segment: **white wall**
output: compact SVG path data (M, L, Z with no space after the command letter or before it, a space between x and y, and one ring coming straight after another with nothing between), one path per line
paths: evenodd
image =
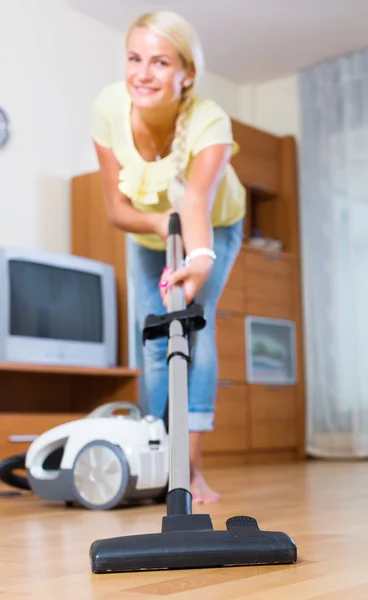
M296 73L291 76L267 82L263 84L255 86L246 85L241 87L240 94L240 119L259 128L267 131L276 135L294 135L298 140L300 133L298 86L298 79Z
M0 103L10 115L13 133L10 143L0 153L0 244L16 245L62 251L69 250L69 193L70 177L76 173L94 169L97 165L90 139L89 108L93 99L103 85L117 77L117 56L120 51L121 37L112 30L70 10L58 0L11 0L2 4L1 11L2 26L0 40L1 72L1 90Z
M202 96L214 99L232 118L241 119L241 99L240 95L241 89L238 85L210 72L206 72L202 81L198 89L198 91Z
M300 134L298 85L297 74L256 85L247 85L239 86L223 78L211 73L206 73L202 84L199 90L202 94L213 98L234 118L274 134L282 136L287 135L293 135L298 139Z

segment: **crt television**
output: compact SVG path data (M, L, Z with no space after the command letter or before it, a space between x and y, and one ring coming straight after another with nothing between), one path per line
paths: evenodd
M0 361L37 364L91 367L113 367L117 365L117 307L115 273L112 266L101 262L68 254L7 247L0 247Z

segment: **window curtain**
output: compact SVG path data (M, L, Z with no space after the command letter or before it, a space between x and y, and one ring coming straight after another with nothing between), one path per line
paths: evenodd
M301 132L299 152L300 192L300 205L304 290L307 421L307 453L322 458L364 458L368 456L368 50L329 61L299 73L299 97L301 112Z

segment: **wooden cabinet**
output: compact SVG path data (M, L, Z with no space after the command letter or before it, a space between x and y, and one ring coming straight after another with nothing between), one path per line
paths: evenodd
M297 399L295 386L273 386L253 385L249 387L248 393L250 426L249 431L250 440L249 445L252 450L293 449L297 446L297 422L296 407Z
M139 371L123 367L100 369L26 364L0 363L0 459L25 451L29 443L10 443L9 437L13 435L29 435L38 434L58 424L72 420L88 413L103 403L117 400L138 402L138 381Z
M293 292L293 288L295 277L295 262L292 257L280 253L254 250L250 248L244 254L244 274L245 298L246 312L251 315L276 318L289 319L294 317L294 304L295 300Z
M246 267L245 262L245 256L243 252L241 252L238 257L229 276L227 283L218 303L218 310L221 311L244 314L246 307L246 292L244 275Z
M277 193L280 187L280 181L281 177L279 161L280 147L280 138L255 128L247 126L237 120L233 120L232 123L234 137L240 146L240 152L233 158L233 164L240 178L243 183L250 186L255 189L265 190L270 192Z
M237 315L224 311L218 311L216 319L217 335L217 344L219 368L219 379L222 380L244 382L245 378L245 350L244 327L244 320L243 316Z
M0 422L0 460L9 456L25 452L29 446L32 436L39 435L56 426L83 417L86 413L40 413L36 412L24 413L13 413L9 412L1 415Z
M287 253L265 252L244 244L219 304L216 321L219 370L218 402L216 410L215 431L208 435L205 445L205 462L209 465L297 459L304 456L304 422L303 365L298 349L300 345L301 329L299 318L299 308L295 292L298 274L295 257ZM297 383L290 385L266 385L249 382L247 375L248 344L246 322L247 316L279 320L285 319L293 323L296 337L295 356L297 371Z
M215 431L209 435L205 445L206 461L210 465L298 459L305 456L304 366L301 285L301 271L296 147L294 138L273 136L233 120L233 135L240 144L242 150L233 160L234 167L247 190L247 214L244 227L245 243L235 264L219 303L216 323L220 381L226 382L228 395L219 384ZM245 322L247 316L292 321L295 333L295 361L297 368L297 379L294 385L272 386L249 382L247 376L247 358L249 350ZM263 236L280 240L283 250L279 252L253 247L248 242L256 230Z
M229 452L244 453L248 448L249 442L247 433L248 423L248 409L247 386L243 383L235 383L231 381L225 381L219 380L218 393L216 405L215 429L206 435L204 448L205 452L227 453Z

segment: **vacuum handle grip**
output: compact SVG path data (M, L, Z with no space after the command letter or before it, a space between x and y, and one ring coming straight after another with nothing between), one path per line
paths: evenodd
M143 415L142 416L142 411L139 405L130 402L120 401L116 401L114 402L106 403L94 409L86 418L106 418L113 417L114 412L117 410L129 410L129 417L135 420L141 420Z
M172 235L177 235L181 236L181 226L180 217L178 213L174 212L170 215L169 223L169 227L168 230L169 236Z

